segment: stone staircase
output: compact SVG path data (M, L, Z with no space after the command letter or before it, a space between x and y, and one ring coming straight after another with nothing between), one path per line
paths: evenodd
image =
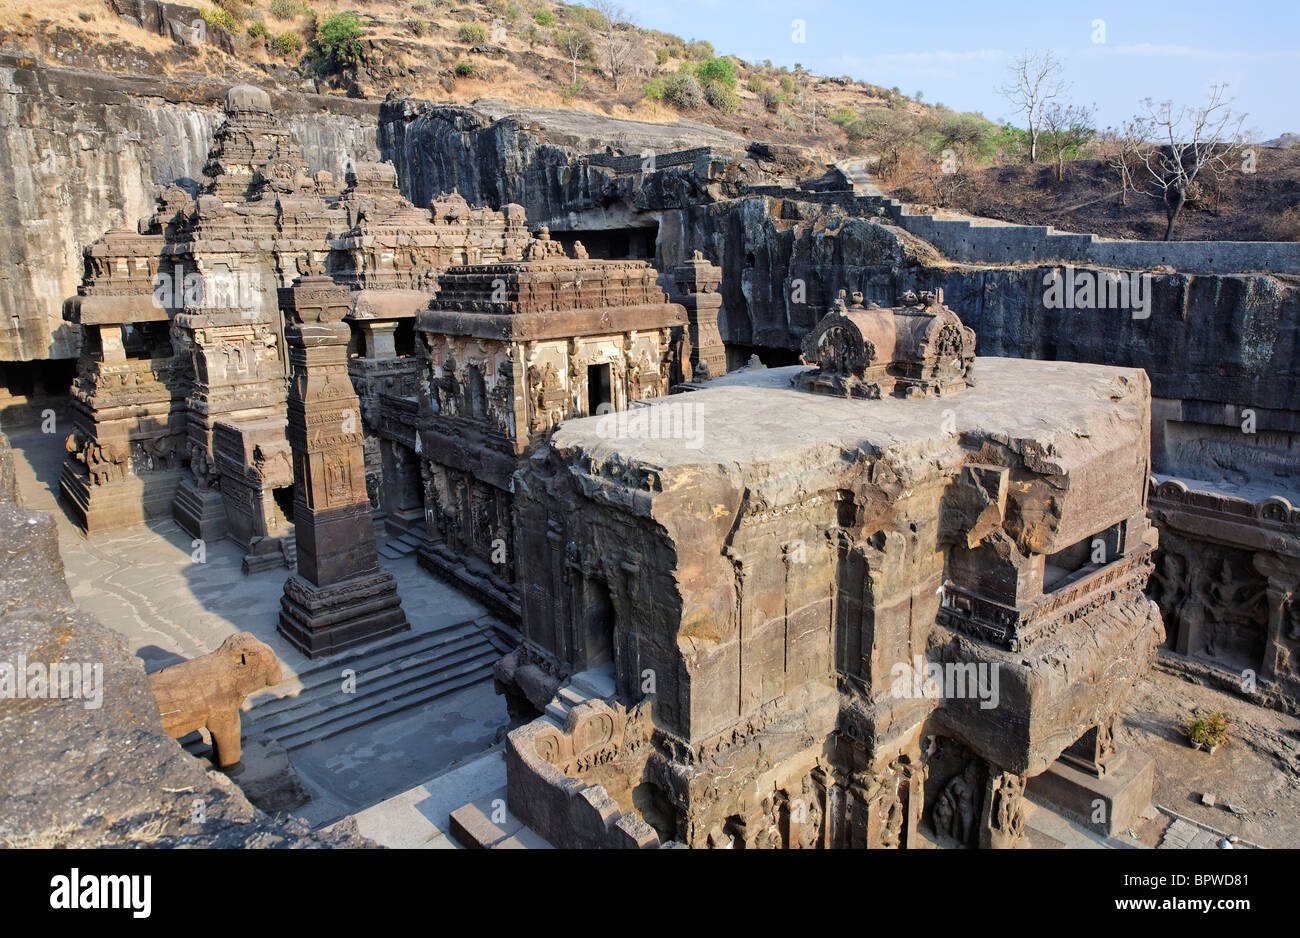
M555 696L545 709L544 714L562 728L565 724L569 711L582 702L592 699L609 700L615 696L616 691L612 664L573 674L567 684L559 688Z
M425 632L403 633L309 667L282 688L291 696L257 698L241 713L244 740L272 739L291 751L431 701L488 679L504 648L488 626L471 620ZM210 746L195 734L184 742L186 750L197 756L209 755ZM345 669L355 670L355 690L349 694L343 691Z
M283 569L296 570L297 557L296 538L291 530L287 535L274 538L264 538L256 539L263 543L251 545L249 553L242 559L242 570L246 575L258 573L272 569Z
M399 559L413 553L421 545L421 539L415 534L408 532L390 538L378 547L378 553L382 556L389 559Z

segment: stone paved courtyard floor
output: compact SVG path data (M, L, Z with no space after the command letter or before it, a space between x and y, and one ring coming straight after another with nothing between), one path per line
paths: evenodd
M287 569L279 568L245 576L241 569L243 552L227 538L207 545L202 564L192 558L191 536L169 519L85 538L56 501L63 435L24 429L9 431L22 497L27 508L52 512L57 519L61 553L73 598L81 608L121 634L149 671L215 650L227 636L245 629L272 647L283 663L285 684L249 697L250 704L294 688L296 675L313 664L275 630ZM507 719L503 698L496 695L488 679L451 694L292 751L291 760L314 798L300 813L316 824L335 820L414 786L491 747ZM380 564L397 578L402 603L414 635L485 617L487 611L477 602L420 569L413 554L397 559L380 556Z

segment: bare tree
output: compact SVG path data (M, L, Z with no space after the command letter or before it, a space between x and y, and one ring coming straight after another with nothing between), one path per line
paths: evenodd
M1095 109L1088 106L1053 101L1044 108L1041 119L1042 135L1046 149L1055 163L1057 182L1063 182L1065 160L1077 158L1080 150L1096 135L1095 129L1091 126Z
M1041 52L1024 51L1009 69L1012 75L1012 80L997 90L1020 113L1025 116L1030 137L1030 163L1036 163L1038 159L1038 142L1043 114L1047 105L1065 92L1065 85L1061 78L1061 64L1050 50Z
M916 124L906 113L889 109L881 109L869 112L862 118L860 131L878 157L876 167L877 171L883 180L890 182L896 181L910 151L918 149L919 132Z
M1151 181L1151 190L1163 198L1168 222L1164 240L1170 241L1179 213L1196 191L1199 176L1205 171L1216 183L1230 172L1230 162L1238 147L1245 115L1235 113L1229 106L1232 99L1225 99L1226 83L1211 85L1208 101L1201 107L1175 106L1169 101L1156 104L1149 98L1144 100L1145 122L1153 138L1152 145L1139 151Z
M1121 206L1127 206L1127 194L1129 190L1137 191L1138 187L1134 175L1141 161L1141 150L1147 138L1146 123L1140 118L1135 118L1115 128L1108 129L1101 137L1102 155L1107 166L1118 175L1121 186Z
M599 40L607 74L613 84L615 93L620 90L620 78L628 69L632 51L634 47L633 15L614 0L593 0L591 7L603 17L603 24L599 29Z
M572 84L577 86L577 68L579 62L588 58L593 54L593 44L591 36L585 29L573 28L556 34L555 41L556 46L572 64Z

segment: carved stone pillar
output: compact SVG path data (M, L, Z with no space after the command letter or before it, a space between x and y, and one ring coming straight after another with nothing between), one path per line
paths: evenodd
M690 373L693 380L701 380L726 374L726 350L718 328L723 299L717 291L721 281L721 269L705 260L701 252L696 250L692 259L673 268L672 275L676 291L670 300L686 308L688 316L687 337L689 341Z
M348 309L348 291L323 276L306 276L285 293L291 324L286 330L292 376L288 405L288 434L293 454L295 495L294 514L298 572L286 580L279 623L280 632L311 658L333 653L350 646L409 628L392 575L379 568L366 488L359 402L349 379L346 358L349 328L342 320Z

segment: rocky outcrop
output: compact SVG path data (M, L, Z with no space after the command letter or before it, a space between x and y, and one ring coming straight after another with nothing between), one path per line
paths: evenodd
M402 99L386 101L380 120L380 144L385 156L396 164L405 196L420 206L439 193L455 189L469 201L499 209L510 202L524 205L530 225L594 228L655 224L639 215L737 195L741 171L751 183L768 181L763 164L773 166L777 157L770 152L742 161L733 172L729 191L701 185L715 174L713 155L745 156L747 140L688 120L662 124L606 118L586 112L541 108L509 108L495 101L475 102L474 107L442 106Z
M0 664L54 675L51 663L76 667L77 679L59 683L74 694L51 698L24 679L24 695L0 694L0 847L182 846L241 847L373 847L349 825L334 828L328 833L312 833L304 821L276 821L252 806L239 789L222 774L207 770L165 733L141 661L131 655L121 636L75 608L65 580L54 517L48 513L26 511L9 499L12 464L7 440L0 434Z

